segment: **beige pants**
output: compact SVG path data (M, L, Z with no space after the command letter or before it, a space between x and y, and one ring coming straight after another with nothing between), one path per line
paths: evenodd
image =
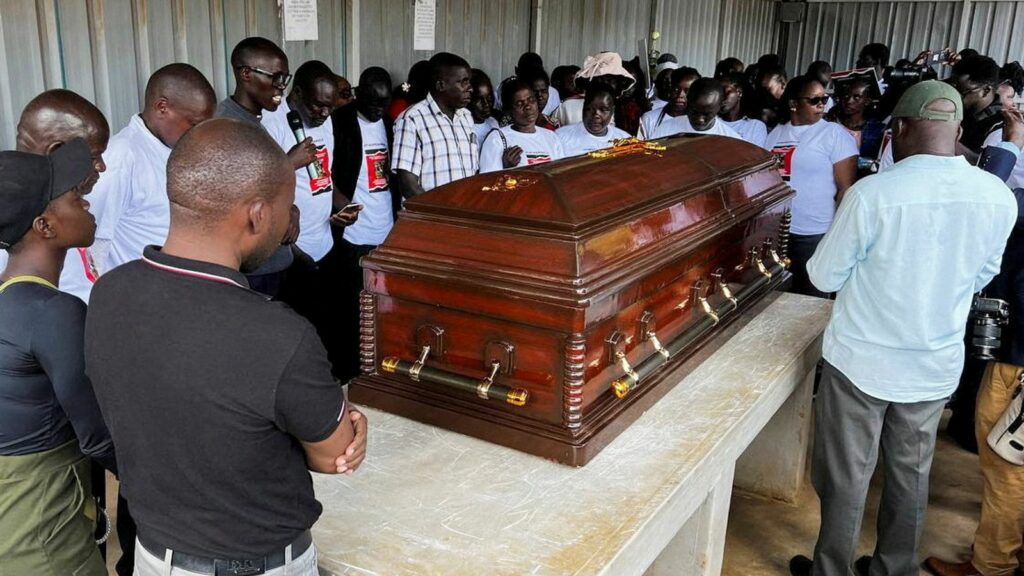
M984 576L1012 575L1020 564L1018 560L1024 539L1024 466L1012 465L993 452L986 442L988 434L1007 407L1018 384L1018 377L1022 369L1013 365L998 363L989 363L978 392L976 415L976 437L978 442L980 467L983 477L982 510L978 528L975 535L973 565Z
M135 554L135 564L133 576L204 576L197 573L172 567L172 551L168 550L165 558L159 558L147 551L136 539ZM303 554L280 567L265 572L264 576L318 576L317 561L317 555L315 545L311 544ZM290 554L290 549L285 553Z

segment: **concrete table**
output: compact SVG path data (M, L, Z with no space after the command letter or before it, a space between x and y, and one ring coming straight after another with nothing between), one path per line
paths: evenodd
M719 337L716 350L690 360L691 373L584 468L573 468L375 410L366 410L371 426L367 461L352 477L314 475L315 492L325 508L313 531L322 574L431 575L677 575L720 574L728 510L733 485L781 499L793 499L804 473L809 429L811 385L831 302L781 293L773 295Z

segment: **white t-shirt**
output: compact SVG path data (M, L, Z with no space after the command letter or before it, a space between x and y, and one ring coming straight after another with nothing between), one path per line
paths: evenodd
M1006 183L1010 190L1024 187L1024 154L1018 155L1016 163ZM994 146L998 146L1002 140L1003 132L1000 128L990 133L983 142L983 147Z
M767 137L766 147L781 159L780 174L796 192L792 205L791 233L801 235L818 235L827 232L835 215L837 189L832 165L859 154L855 139L839 124L822 120L810 125L794 126L790 123L778 125Z
M143 250L147 245L164 245L169 230L170 212L166 181L166 167L171 150L149 131L138 114L129 119L128 125L111 138L103 155L107 170L101 174L93 190L86 198L91 204L90 209L97 218L96 239L109 241L110 245L105 264L100 266L101 271L106 272L123 263L141 258Z
M616 127L608 125L606 136L595 136L588 131L582 122L557 129L556 135L561 142L566 157L578 156L593 151L610 147L613 140L630 137L628 133Z
M682 115L675 117L666 115L661 119L661 123L652 128L653 132L645 139L653 139L665 137L677 134L687 133L707 135L718 135L730 137L738 139L742 139L739 134L720 119L716 119L713 125L705 131L699 131L694 128L686 115Z
M650 111L659 111L666 106L668 102L659 98L655 97L651 102L652 107Z
M305 135L312 138L317 148L317 161L321 168L321 177L311 178L305 165L295 171L296 180L295 205L300 211L300 233L296 244L315 261L321 260L334 245L329 222L333 205L332 197L333 187L330 170L333 159L334 136L332 122L328 120L318 127L304 126ZM288 125L287 114L291 109L285 100L276 111L264 111L261 123L274 140L286 151L290 150L296 143L295 137Z
M656 110L653 109L644 113L641 117L638 135L641 139L645 139L649 140L659 137L654 135L660 121L662 123L673 118L667 114L661 115L665 112L664 107Z
M518 166L524 166L544 163L564 158L565 154L562 144L555 132L544 128L536 128L534 133L524 133L513 130L511 126L507 126L500 129L500 133L494 132L487 137L481 149L480 160L480 173L499 171L503 169L502 156L505 149L518 145L522 150ZM505 137L504 143L500 135Z
M878 172L881 172L890 168L895 164L894 160L892 146L892 138L886 138L883 147L879 162Z
M478 146L482 147L483 142L487 135L491 130L499 128L500 126L497 120L491 117L487 117L484 122L478 123L474 123L474 130Z
M371 123L357 115L363 149L363 160L360 166L353 202L364 205L355 223L345 228L343 238L352 244L377 246L383 242L393 226L392 198L387 168L390 162L386 130L382 120Z
M765 148L768 133L766 125L760 120L748 118L743 118L732 122L719 118L718 122L724 123L738 133L743 140L756 145L760 147Z
M554 117L559 123L560 126L568 126L582 122L582 112L584 105L584 98L580 97L574 97L563 101L555 112Z

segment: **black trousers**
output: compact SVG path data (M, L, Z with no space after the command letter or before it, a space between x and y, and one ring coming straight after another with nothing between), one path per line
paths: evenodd
M126 500L119 493L117 504L117 518L116 529L122 554L115 566L116 573L120 576L132 576L134 569L134 556L137 532L136 525L132 517Z
M353 285L357 282L361 285L361 271L358 267L358 257L353 268L349 244L342 239L340 231L335 236L334 247L320 260L315 262L307 257L297 257L294 263L285 273L285 277L281 285L280 300L288 304L313 324L328 354L332 367L332 375L340 381L346 382L358 373L358 290L352 298Z
M340 329L337 336L335 356L337 360L337 376L341 381L346 382L360 373L360 296L363 286L363 274L359 261L377 246L370 245L355 245L341 238L336 238L334 251L338 260L337 264L342 276L339 280L343 291L340 304Z
M814 253L824 235L804 235L790 234L788 253L791 263L792 282L789 292L824 298L829 298L829 293L820 291L810 282L807 271L807 263Z

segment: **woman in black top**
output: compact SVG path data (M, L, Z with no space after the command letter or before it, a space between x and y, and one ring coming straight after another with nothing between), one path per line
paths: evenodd
M102 161L93 161L89 147L79 138L53 152L49 157L19 152L0 152L0 246L11 253L7 268L0 274L0 486L0 564L12 574L106 574L104 563L92 536L97 512L90 495L89 456L111 471L116 471L113 447L84 368L83 339L86 307L82 301L56 289L67 249L91 245L96 225L81 191L92 185Z

